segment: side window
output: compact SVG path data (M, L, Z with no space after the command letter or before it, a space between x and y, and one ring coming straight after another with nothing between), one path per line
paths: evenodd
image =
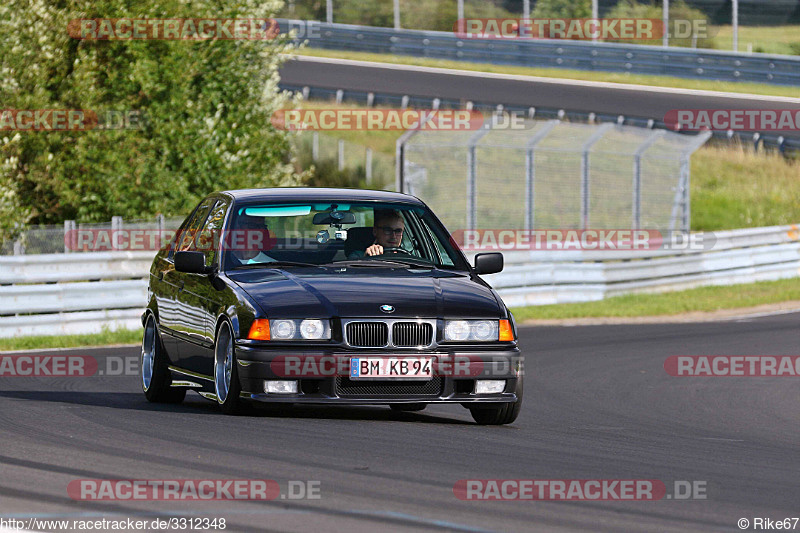
M194 249L197 235L200 228L208 213L210 205L210 200L206 199L200 204L191 217L189 221L185 224L177 237L176 251L190 251Z
M229 206L224 200L219 200L211 209L199 237L196 241L198 250L206 252L206 265L209 266L215 264L220 250L220 237L226 214Z

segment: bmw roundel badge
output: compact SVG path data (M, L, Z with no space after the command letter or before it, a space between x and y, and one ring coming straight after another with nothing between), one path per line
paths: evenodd
M393 306L385 304L380 306L380 310L386 313L390 313L394 312L395 309L394 306Z

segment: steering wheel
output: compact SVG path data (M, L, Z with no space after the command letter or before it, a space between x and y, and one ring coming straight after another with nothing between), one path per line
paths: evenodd
M382 255L387 255L387 253L403 253L407 255L412 255L411 252L399 247L384 247L383 250L383 254L379 254Z

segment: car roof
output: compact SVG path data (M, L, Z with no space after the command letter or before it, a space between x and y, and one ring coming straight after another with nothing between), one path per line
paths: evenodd
M379 201L405 203L423 206L423 202L416 197L400 193L385 191L360 189L332 188L287 187L281 188L243 189L223 191L222 194L230 195L236 202L243 201L273 201L288 202L321 201L325 202L330 201L350 202L355 201Z

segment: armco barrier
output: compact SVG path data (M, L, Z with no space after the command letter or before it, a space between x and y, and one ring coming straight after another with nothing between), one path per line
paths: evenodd
M505 251L505 271L485 277L510 306L589 301L626 293L661 292L707 285L721 285L800 277L800 227L791 225L716 232L713 248L703 251ZM148 270L154 252L104 252L0 257L0 337L89 333L98 332L104 327L134 329L142 327L139 318L146 303ZM468 254L471 261L476 251Z
M442 59L533 67L560 68L672 76L723 81L743 81L787 85L797 85L800 81L800 57L754 53L748 54L722 51L582 41L538 39L532 40L510 39L465 39L448 32L409 30L340 24L313 22L314 31L312 36L300 36L299 41L307 41L309 47L402 55ZM279 19L280 28L305 27L310 21Z
M112 329L135 329L141 327L140 316L146 303L147 278L154 251L138 252L110 252L13 256L0 256L0 337L97 333L105 327Z

